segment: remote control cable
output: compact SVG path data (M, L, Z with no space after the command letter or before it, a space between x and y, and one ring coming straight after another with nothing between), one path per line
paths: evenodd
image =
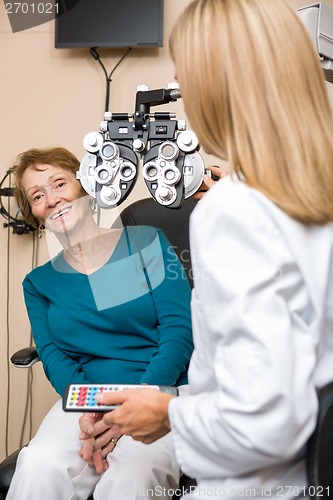
M10 349L10 333L11 329L10 324L10 310L11 306L10 291L10 278L11 258L10 260L12 237L11 226L7 224L7 247L6 270L6 350L6 362L7 384L5 410L5 454L7 458L10 452L9 449L10 413L10 400L12 385L10 367L10 358L11 354ZM21 448L23 444L25 430L29 421L28 439L30 440L32 436L32 403L33 373L30 367L27 373L27 379L26 398L19 444ZM33 232L32 249L32 260L31 265L32 269L37 267L39 240ZM30 329L30 346L33 345L32 331ZM8 196L8 214L10 207L10 200Z
M25 406L22 425L20 439L20 447L22 447L24 443L24 435L27 425L28 420L29 422L28 441L30 441L32 437L32 418L33 396L33 372L32 367L28 368L27 386ZM39 238L36 238L35 233L33 235L33 244L32 257L31 268L33 269L37 267L38 262ZM33 336L31 328L30 330L30 338L29 347L33 346Z
M10 264L10 246L11 240L10 231L10 227L8 224L7 229L7 254L6 277L6 289L7 293L6 302L6 361L7 381L6 404L6 410L5 433L5 454L8 458L9 450L9 427L10 393L11 383L10 376L10 366L9 362L10 352L9 354L10 346L9 348L10 342L10 332L9 311L10 307L9 286ZM8 206L9 204L9 197L8 199Z

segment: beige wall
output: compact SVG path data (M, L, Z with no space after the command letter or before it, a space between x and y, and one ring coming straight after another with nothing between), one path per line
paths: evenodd
M70 149L80 158L85 154L82 144L83 137L89 130L97 130L103 117L105 94L105 79L99 64L91 58L88 50L54 49L53 21L30 30L13 34L4 8L4 3L0 1L0 65L1 69L0 88L1 151L0 178L4 175L16 155L27 148L54 145L62 145ZM21 282L26 273L31 269L33 257L33 235L16 236L1 226L6 220L0 217L0 387L3 393L0 409L0 461L5 455L6 427L6 413L5 396L7 392L9 372L10 386L9 430L8 439L10 452L17 448L21 429L26 392L27 370L14 369L7 362L8 355L29 343L30 331L22 295ZM143 83L153 88L163 88L174 79L174 70L168 55L167 44L168 35L176 17L191 0L165 0L165 47L160 49L133 49L129 56L115 71L111 85L110 109L115 112L133 112L136 86ZM44 415L57 396L44 377L40 363L33 368L34 379L33 387L32 428L34 433ZM125 51L118 50L100 50L100 54L109 73ZM142 179L137 184L127 202L149 196ZM42 263L50 257L45 238L40 242L38 262ZM178 102L168 106L168 110L177 112L177 118L185 118L182 103ZM295 8L311 3L301 0L290 0ZM207 163L216 163L216 159L204 156ZM327 4L333 7L333 0L326 0ZM333 97L333 85L329 93Z

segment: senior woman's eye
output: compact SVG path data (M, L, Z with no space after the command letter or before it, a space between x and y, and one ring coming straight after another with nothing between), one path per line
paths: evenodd
M37 193L39 194L35 194L32 198L32 202L35 204L36 204L42 200L44 196L44 194L42 193Z

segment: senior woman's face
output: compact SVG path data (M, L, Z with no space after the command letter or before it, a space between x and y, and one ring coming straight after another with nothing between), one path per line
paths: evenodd
M84 199L84 203L76 200L82 199L85 194L80 183L72 172L57 166L45 164L38 164L33 167L28 167L22 177L22 184L28 199L33 214L39 221L53 232L63 232L73 229L82 218L83 212L89 209L89 205Z

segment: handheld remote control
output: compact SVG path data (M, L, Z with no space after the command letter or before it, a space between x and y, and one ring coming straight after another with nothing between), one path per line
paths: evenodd
M118 405L103 405L98 403L95 398L97 394L105 392L117 392L129 389L144 388L151 388L177 396L178 396L178 389L172 386L158 385L115 384L71 384L67 386L63 399L63 410L73 412L73 411L82 412L105 412L115 409Z

